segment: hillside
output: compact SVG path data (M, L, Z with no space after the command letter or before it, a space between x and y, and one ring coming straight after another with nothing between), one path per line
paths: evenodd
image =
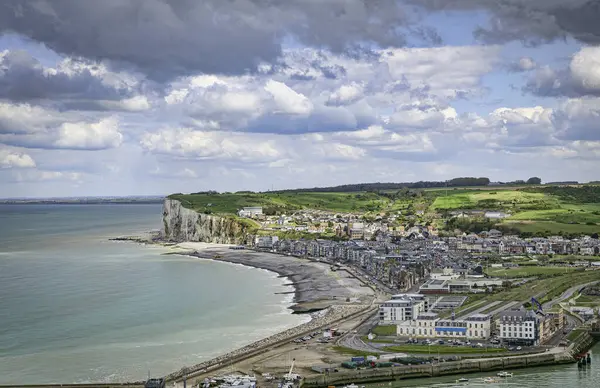
M394 214L394 224L398 226L410 226L414 224L432 224L440 229L473 231L484 230L494 227L527 235L572 234L591 234L600 232L600 186L592 185L562 186L540 186L453 188L435 190L402 188L398 190L384 190L369 192L324 192L302 191L251 193L251 192L225 193L221 194L213 192L190 194L175 194L169 197L178 200L186 207L205 214L235 214L240 208L248 206L262 206L266 215L290 214L299 210L320 210L341 213L351 213L370 219L380 216L387 217ZM505 212L510 217L500 220L487 220L482 218L485 211ZM465 212L462 219L453 218L460 212Z

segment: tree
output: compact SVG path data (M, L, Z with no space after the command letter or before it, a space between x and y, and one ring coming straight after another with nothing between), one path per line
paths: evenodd
M526 183L529 184L541 184L542 181L541 180L539 177L532 177L528 179Z

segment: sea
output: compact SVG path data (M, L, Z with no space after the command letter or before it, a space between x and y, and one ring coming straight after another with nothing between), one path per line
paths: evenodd
M161 228L161 204L101 204L95 205L11 204L0 206L0 384L84 383L89 382L123 382L163 375L206 360L306 321L306 317L291 314L292 294L276 294L293 290L274 273L240 265L202 260L180 255L166 255L170 248L125 242L108 241L112 237L140 234Z

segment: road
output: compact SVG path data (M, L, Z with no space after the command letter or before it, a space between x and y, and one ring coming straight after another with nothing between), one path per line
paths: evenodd
M380 352L382 351L373 346L364 342L361 337L366 336L369 332L371 328L377 324L379 317L377 310L374 314L364 321L358 326L354 330L354 332L349 333L345 335L337 341L338 345L358 350L370 352Z
M498 314L503 311L508 310L513 307L517 305L520 305L520 302L510 302L506 303L502 301L503 305L498 308L494 309L494 310L487 313L488 314L494 316L497 314Z
M482 312L483 311L489 308L504 302L502 301L496 301L489 303L485 303L485 301L482 302L483 306L479 307L476 309L469 312L465 315L459 316L459 318L463 319Z
M547 302L543 304L543 309L546 310L551 309L554 305L563 301L570 298L575 292L583 287L586 287L597 283L600 281L594 281L588 283L576 285L566 290L560 297Z

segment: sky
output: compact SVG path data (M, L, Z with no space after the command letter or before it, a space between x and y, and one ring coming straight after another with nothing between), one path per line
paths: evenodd
M371 182L441 181L461 176L489 177L493 181L508 181L538 176L544 181L576 180L582 182L600 179L600 22L600 2L593 0L252 0L108 0L98 1L4 0L0 2L0 197L163 195L176 192L262 190L325 186Z

